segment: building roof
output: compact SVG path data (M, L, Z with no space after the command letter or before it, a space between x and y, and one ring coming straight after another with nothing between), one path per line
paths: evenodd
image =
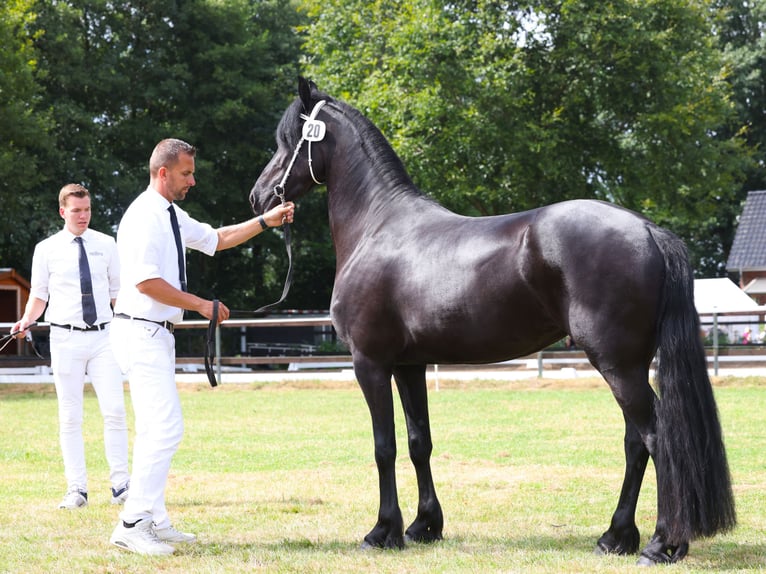
M753 279L743 288L744 292L751 296L754 295L759 295L766 294L766 278L762 277L757 278Z
M750 191L748 195L740 217L732 246L726 266L727 270L733 272L753 270L766 270L766 191Z
M22 276L13 268L0 268L0 283L5 285L12 284L20 285L23 289L30 290L30 282Z

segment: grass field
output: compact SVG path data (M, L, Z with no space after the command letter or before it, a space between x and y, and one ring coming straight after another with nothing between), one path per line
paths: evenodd
M433 545L410 545L403 551L360 551L360 541L376 521L378 489L369 415L360 390L350 383L271 383L267 385L181 386L186 433L172 466L166 500L175 526L198 534L199 543L178 549L174 556L153 559L124 552L107 543L120 509L111 505L96 396L87 393L85 431L89 473L90 505L85 509L64 512L55 508L65 490L57 433L56 400L52 387L0 385L0 573L75 572L126 573L310 572L354 573L523 572L635 572L635 557L593 556L595 542L608 525L623 475L622 415L602 381L580 379L562 383L546 381L461 383L445 381L429 396L434 440L433 471L445 518L444 541ZM687 560L672 567L674 572L753 572L766 570L766 435L766 378L716 380L716 390L738 503L739 526L733 533L693 543ZM403 419L397 403L398 485L405 526L415 517L418 490L407 454ZM655 486L650 466L636 513L644 543L654 527Z

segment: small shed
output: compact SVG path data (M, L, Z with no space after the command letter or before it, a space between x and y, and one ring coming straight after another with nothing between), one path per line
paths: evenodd
M747 197L740 217L730 253L726 266L727 271L736 274L741 288L760 305L766 304L766 191L750 191Z
M29 298L30 286L29 281L23 277L12 268L0 268L0 323L15 323L21 316ZM5 355L16 355L21 353L22 347L22 342L20 341L16 344L9 344L0 354Z

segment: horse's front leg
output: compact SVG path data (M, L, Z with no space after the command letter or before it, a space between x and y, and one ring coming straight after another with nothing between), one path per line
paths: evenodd
M394 367L394 374L405 414L407 426L410 457L416 472L419 496L417 517L406 531L404 540L418 542L431 542L442 539L443 519L442 509L435 492L430 463L432 444L428 409L425 365L400 367Z
M391 379L392 373L391 368L373 361L354 352L354 368L356 377L366 400L371 414L374 442L375 458L378 471L380 499L377 525L365 536L362 548L404 548L402 515L399 507L395 474L396 446Z

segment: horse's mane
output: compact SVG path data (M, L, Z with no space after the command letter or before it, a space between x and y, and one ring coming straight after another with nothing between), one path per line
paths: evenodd
M312 93L312 103L325 99L325 110L332 109L346 118L357 132L360 148L367 157L381 179L389 182L391 191L395 195L417 196L432 200L415 185L401 160L383 134L373 123L354 107L327 94L315 89ZM302 126L301 112L306 114L299 97L291 105L288 113L284 114L278 129L278 135L284 145L293 148L297 145Z

